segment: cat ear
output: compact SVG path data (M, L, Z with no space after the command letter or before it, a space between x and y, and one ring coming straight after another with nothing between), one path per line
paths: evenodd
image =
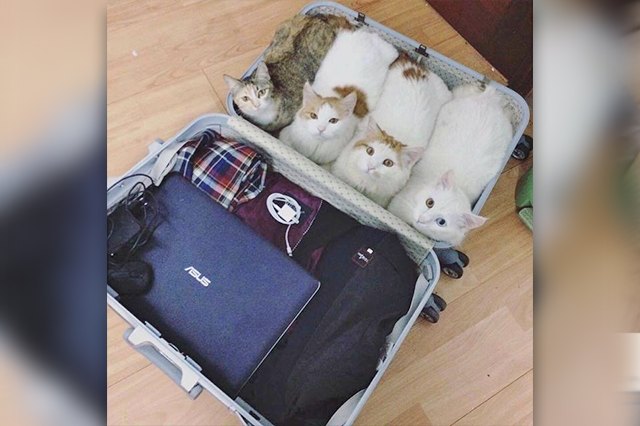
M411 168L415 163L421 159L423 154L425 150L423 147L406 147L402 149L400 159L401 157L401 162L404 168Z
M319 97L319 95L315 93L310 83L308 81L304 83L303 92L303 104L305 105Z
M356 105L358 99L357 94L355 91L353 91L343 98L342 103L349 113L353 113L353 111Z
M270 80L270 76L269 73L268 68L264 62L259 62L256 69L256 78L267 80Z
M449 190L453 188L454 184L454 174L453 170L449 170L443 174L438 182L437 187L442 190Z
M224 74L223 78L229 89L232 93L234 93L239 89L242 87L243 83L242 81L234 78L228 75Z
M463 226L468 229L472 229L477 228L483 225L487 220L487 218L471 213L463 213L461 217Z
M373 117L370 116L367 124L367 128L366 133L370 136L371 136L375 137L380 135L382 131L378 125L373 118Z

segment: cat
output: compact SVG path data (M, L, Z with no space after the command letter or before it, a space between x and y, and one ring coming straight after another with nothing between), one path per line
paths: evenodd
M334 41L339 30L349 31L355 28L345 17L331 15L297 15L283 23L277 30L271 43L263 55L263 61L257 67L253 74L243 81L224 74L224 79L233 97L234 102L243 116L266 131L274 133L291 123L296 112L300 107L302 99L302 89L305 81L312 81L321 63Z
M303 89L303 98L302 107L296 115L292 124L281 130L279 137L282 141L313 161L321 165L329 163L334 161L348 142L353 138L359 119L353 114L357 99L357 95L354 91L344 97L322 97L315 92L307 81Z
M413 60L406 53L402 53L391 65L380 98L372 116L381 128L408 146L419 146L426 147L431 136L437 116L442 106L452 98L452 94L441 78Z
M357 136L349 143L338 157L331 169L332 173L362 193L381 206L386 207L391 199L406 183L410 176L411 169L421 157L424 151L423 147L408 147L392 137L379 128L374 119L368 117L366 129L361 137Z
M368 31L365 27L354 31L340 31L321 64L313 81L313 90L321 96L345 96L352 92L356 92L358 101L354 110L357 117L362 118L373 110L379 99L389 67L398 56L398 50L375 33Z
M492 86L483 91L469 84L453 90L453 99L442 107L437 119L432 137L422 159L413 169L411 177L405 188L394 197L389 206L389 211L406 221L428 237L455 246L461 244L468 231L483 225L487 219L471 212L472 205L492 178L498 174L513 135L512 126L500 94Z

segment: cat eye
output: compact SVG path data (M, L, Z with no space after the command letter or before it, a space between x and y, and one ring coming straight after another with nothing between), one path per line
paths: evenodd
M444 227L446 224L446 220L442 218L437 218L436 220L436 224L441 227Z
M246 102L249 100L248 96L243 96L241 99Z
M318 114L316 114L312 112L312 113L309 114L311 119L315 119L314 120L318 118L317 115Z
M383 165L387 167L391 167L395 164L394 163L391 159L386 159L383 161Z
M428 198L426 201L426 205L429 209L433 207L435 203L433 199L432 198Z
M370 147L367 147L366 149L366 153L370 156L372 156L373 155L375 151L374 148Z
M258 98L259 98L265 95L266 93L266 89L261 89L257 94Z
M331 118L329 121L329 123L334 124L338 122L339 121L338 118Z

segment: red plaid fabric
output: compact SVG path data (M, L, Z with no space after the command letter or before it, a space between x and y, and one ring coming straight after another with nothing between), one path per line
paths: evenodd
M180 173L216 201L232 212L239 205L256 197L264 189L267 170L267 164L259 153L250 147L241 143L225 139L212 129L207 129L194 137L184 145L177 154L177 160L173 170Z

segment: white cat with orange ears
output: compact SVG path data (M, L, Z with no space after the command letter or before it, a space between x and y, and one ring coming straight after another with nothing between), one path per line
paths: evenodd
M388 73L389 67L400 54L394 46L384 40L378 35L363 27L354 31L344 30L340 31L320 66L313 82L313 90L322 96L344 96L355 91L358 95L358 102L355 110L358 117L362 118L375 108L382 92L384 83Z
M360 119L353 114L357 99L357 94L353 92L344 97L323 97L314 92L308 82L304 85L302 106L295 116L294 121L280 132L279 139L316 163L322 165L333 162L345 146L352 139Z
M433 131L435 122L442 106L452 98L452 94L440 77L425 67L410 58L406 53L402 53L391 65L383 87L382 93L372 114L373 118L383 130L410 147L426 147Z
M345 148L332 166L331 171L334 175L365 195L381 206L386 207L391 199L408 181L413 166L421 157L424 151L423 147L408 147L380 129L373 118L368 118L367 127L362 136L358 135Z

